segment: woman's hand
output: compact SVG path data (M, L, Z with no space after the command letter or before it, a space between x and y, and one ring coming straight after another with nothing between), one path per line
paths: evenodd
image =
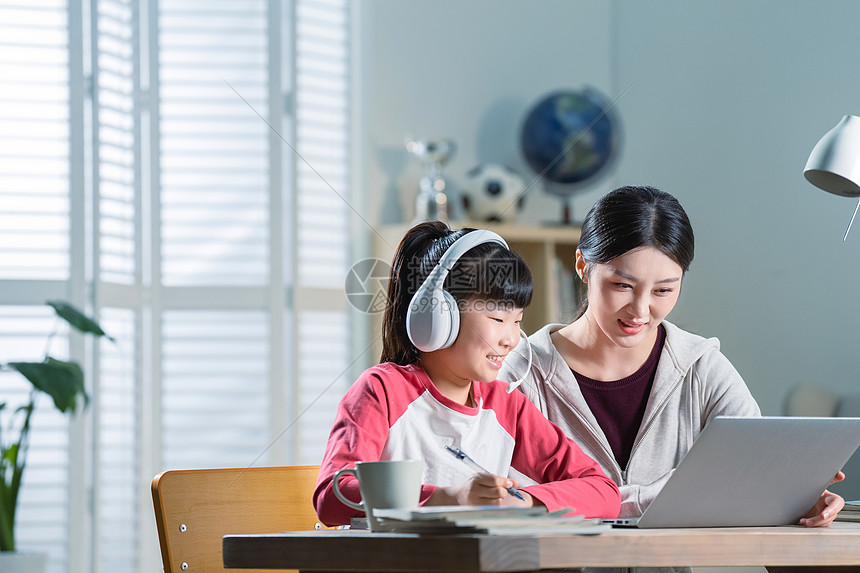
M534 499L525 491L518 491L526 500L520 500L508 493L507 488L518 486L518 481L508 478L480 472L458 486L439 487L427 501L426 505L493 505L513 507L532 507L535 503Z
M825 527L831 524L840 510L844 507L845 502L843 498L837 494L825 490L813 506L805 516L800 519L799 523L807 527ZM828 485L845 479L845 474L840 471Z

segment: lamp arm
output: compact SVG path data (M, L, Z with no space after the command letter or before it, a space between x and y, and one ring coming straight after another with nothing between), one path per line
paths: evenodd
M844 243L847 238L847 236L853 223L858 211L859 208L860 210L860 199L858 199L858 203L855 209L847 229L843 238Z

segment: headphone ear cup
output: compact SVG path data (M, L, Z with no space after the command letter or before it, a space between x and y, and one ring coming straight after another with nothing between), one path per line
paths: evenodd
M407 311L406 323L408 336L411 342L419 351L426 352L436 350L441 341L439 339L442 319L440 316L440 312L444 298L441 293L435 293L422 285L421 289L414 295Z
M453 296L448 291L443 291L444 303L440 317L439 323L440 338L445 335L438 349L446 348L452 345L456 341L459 331L459 310L457 302Z
M442 290L433 294L420 290L414 297L407 312L407 333L413 345L422 352L429 352L448 347L455 341L459 330L459 310L456 301L452 295L446 291Z

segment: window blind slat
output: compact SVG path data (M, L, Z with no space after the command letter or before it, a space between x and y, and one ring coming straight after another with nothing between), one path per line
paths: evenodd
M100 251L105 254L100 261L100 277L103 281L130 285L136 278L136 254L135 229L137 224L135 202L136 157L135 153L137 108L133 92L135 83L134 40L135 36L133 7L130 0L99 0L96 6L97 14L98 69L96 90L98 105L96 109L99 131L99 179Z
M0 6L0 165L4 166L0 179L0 230L0 279L67 279L69 275L69 241L68 237L69 179L69 90L66 47L68 42L67 16L65 1L36 6L23 3Z
M268 127L248 106L267 114L267 6L263 0L244 2L241 11L226 3L165 3L159 6L159 41L162 172L162 274L165 285L264 285L268 279ZM230 86L236 89L248 103L239 98ZM211 200L211 194L217 194L221 200ZM237 251L236 244L248 246Z
M223 467L248 465L267 448L268 424L266 414L268 375L268 333L265 313L248 311L172 311L165 313L163 332L164 375L162 404L163 414L164 460L167 467Z
M138 391L138 364L135 358L137 323L134 311L129 309L104 308L99 322L117 342L100 341L100 367L97 424L98 453L97 494L98 504L96 508L99 534L96 558L104 571L114 567L127 570L130 563L137 562L137 540L140 535L137 507L138 492L146 485L139 482L140 425Z

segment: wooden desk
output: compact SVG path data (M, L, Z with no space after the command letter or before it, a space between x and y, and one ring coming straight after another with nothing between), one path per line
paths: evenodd
M402 572L411 573L447 571L472 573L528 571L557 568L592 566L618 567L635 566L755 566L765 565L854 566L860 572L860 523L840 523L827 528L810 529L797 526L750 528L657 529L653 530L617 529L594 536L539 534L513 537L481 535L420 536L412 534L370 533L366 531L338 530L249 535L226 535L223 540L223 559L225 568L296 569L308 571Z

